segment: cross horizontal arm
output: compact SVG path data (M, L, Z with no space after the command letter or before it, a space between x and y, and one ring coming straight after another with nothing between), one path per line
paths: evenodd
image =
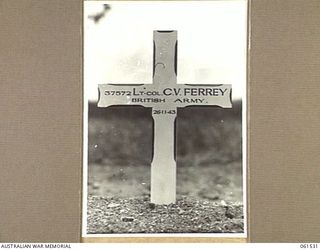
M169 85L156 85L152 84L134 85L123 85L101 84L99 87L99 98L98 107L107 107L115 105L140 105L145 107L149 107L165 109L173 109L181 107L194 106L219 106L225 108L232 108L231 95L231 85L226 84L224 85L185 85L181 84Z

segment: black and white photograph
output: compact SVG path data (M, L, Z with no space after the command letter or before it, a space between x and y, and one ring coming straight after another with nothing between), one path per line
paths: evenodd
M247 28L247 0L211 1L84 1L83 55L84 59L83 156L83 214L82 237L182 236L203 237L247 237L246 192L246 136Z

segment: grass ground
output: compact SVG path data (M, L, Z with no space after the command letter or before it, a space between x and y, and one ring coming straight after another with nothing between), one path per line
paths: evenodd
M243 220L243 208L241 204L236 204L232 203L224 204L214 202L188 198L183 196L178 198L176 204L164 205L156 205L154 206L149 203L149 197L129 198L112 198L90 197L88 201L88 206L89 210L88 217L88 234L123 233L239 233L243 232L244 227Z

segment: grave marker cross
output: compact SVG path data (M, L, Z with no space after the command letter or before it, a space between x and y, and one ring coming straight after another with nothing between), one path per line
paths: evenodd
M151 166L151 202L157 204L166 204L175 203L176 199L176 173L175 150L175 121L177 112L177 108L182 107L198 105L202 106L206 105L217 106L228 108L232 108L231 97L231 85L201 85L177 84L177 31L154 31L153 37L154 41L153 84L99 84L99 98L98 107L107 107L117 105L140 105L145 107L152 108L152 115L154 122L154 137L153 158Z

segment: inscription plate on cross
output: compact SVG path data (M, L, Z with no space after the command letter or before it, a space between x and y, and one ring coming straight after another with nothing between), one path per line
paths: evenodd
M231 85L227 84L219 85L177 84L177 31L154 31L153 37L154 41L153 84L99 84L99 96L98 107L107 107L119 105L140 105L148 108L152 108L152 115L154 122L153 158L151 165L151 202L157 204L166 204L175 203L176 199L176 172L175 149L175 121L178 108L197 105L204 106L219 106L225 108L232 108L231 93Z

